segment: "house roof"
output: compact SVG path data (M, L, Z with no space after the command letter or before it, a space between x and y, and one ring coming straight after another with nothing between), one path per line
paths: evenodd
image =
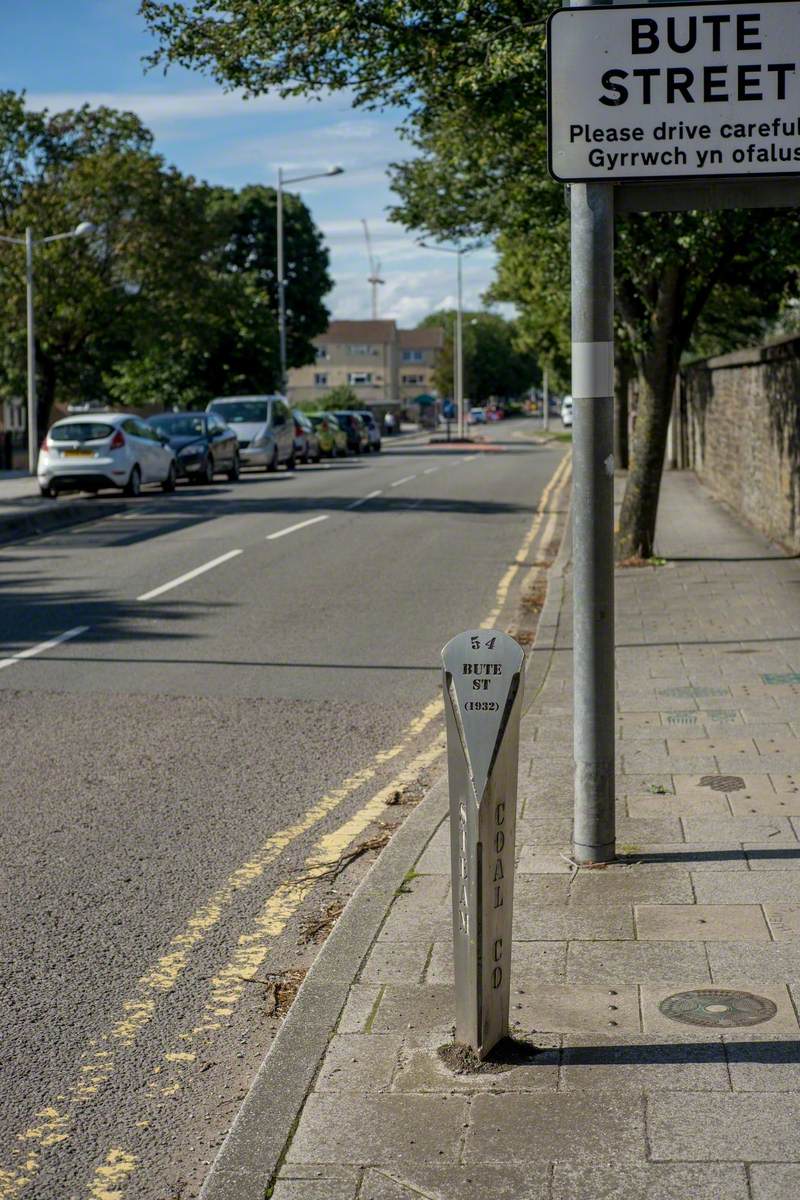
M424 326L414 329L398 330L399 345L403 348L424 349L441 349L444 344L444 330L439 326Z
M325 333L314 339L317 343L355 343L359 344L390 343L394 342L396 334L395 322L391 320L332 320Z

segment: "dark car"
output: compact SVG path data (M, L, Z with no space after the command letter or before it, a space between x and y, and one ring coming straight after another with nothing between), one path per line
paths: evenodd
M300 410L296 409L291 412L294 423L294 448L296 460L304 463L319 463L321 457L320 442L314 427L307 414Z
M361 416L356 411L338 410L334 414L347 439L347 451L357 455L369 450L369 441L367 428Z
M368 438L368 449L377 452L381 451L381 436L380 429L373 413L369 410L356 410L366 425Z
M210 412L167 412L149 417L147 422L174 451L179 476L206 484L212 484L216 472L224 472L231 481L238 480L240 472L239 448L236 435L217 414Z

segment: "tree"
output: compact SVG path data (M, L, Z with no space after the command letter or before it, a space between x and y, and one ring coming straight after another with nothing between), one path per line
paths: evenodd
M329 313L322 298L334 286L329 274L329 254L308 209L299 197L285 193L283 198L284 220L284 251L287 317L287 356L289 366L301 366L314 361L315 352L312 339L327 328ZM278 310L276 237L277 233L277 201L275 189L261 186L247 186L239 192L217 188L214 209L226 225L226 245L223 257L223 268L234 273L246 273L269 298L274 312Z
M391 0L314 0L312 37L308 5L297 0L197 0L190 6L170 0L143 0L142 9L161 44L157 59L202 67L226 85L243 87L255 93L276 87L288 94L349 87L358 104L379 106L402 102L411 110L404 128L417 156L396 168L394 182L401 199L394 215L408 226L443 237L502 236L504 252L547 263L563 240L565 214L563 189L549 181L545 167L545 58L542 26L549 10L542 0L520 6L512 0L471 4L467 15L462 0L424 0L399 6ZM618 220L616 268L618 329L639 377L639 404L630 471L620 519L619 547L622 555L651 555L669 414L677 369L715 295L741 296L742 281L749 283L762 319L776 311L785 295L798 292L794 267L800 248L800 216L794 210L633 215ZM563 304L564 283L552 285L540 270L543 291L516 296L527 316L528 335L537 340L547 328L533 311L543 298L560 290L563 299L545 300L551 330ZM503 286L515 288L531 274L516 269Z
M87 216L99 228L95 236L41 246L35 250L36 346L40 428L46 428L54 402L108 398L127 405L204 404L210 396L227 392L274 391L280 378L275 286L275 195L267 189L245 189L243 193L211 188L169 167L152 150L152 137L133 114L89 108L55 114L29 112L22 96L0 92L0 128L6 153L0 156L0 208L4 231L20 237L29 224L37 236L69 230ZM308 361L310 338L328 323L322 297L330 286L327 252L306 208L297 197L288 196L286 229L290 275L290 351L296 361ZM17 393L25 390L25 258L19 247L0 242L0 264L4 285L0 298L0 385Z
M534 356L528 351L517 347L515 325L498 314L487 312L466 312L462 314L464 354L464 395L476 403L483 404L492 398L509 399L519 396L540 380L541 375ZM453 310L441 310L430 315L421 322L421 326L439 326L445 330L444 345L434 372L434 384L440 395L452 395L453 386L454 341L456 314Z

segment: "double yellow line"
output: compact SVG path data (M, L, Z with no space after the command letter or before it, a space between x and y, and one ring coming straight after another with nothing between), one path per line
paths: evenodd
M139 1034L154 1016L160 999L172 990L189 965L191 957L241 893L252 886L287 847L321 821L378 774L383 765L403 755L442 713L442 700L437 695L405 729L400 740L324 796L296 822L267 839L254 856L234 871L214 894L192 914L151 969L139 979L134 995L123 1002L121 1015L109 1029L92 1040L83 1055L78 1075L65 1095L58 1097L59 1108L49 1107L36 1114L36 1123L18 1135L17 1161L10 1169L0 1169L0 1200L15 1200L38 1172L43 1151L69 1139L74 1118L81 1104L94 1100L115 1071L117 1057L134 1046ZM270 943L283 932L318 879L337 858L372 823L385 813L386 801L439 759L445 749L441 732L430 745L410 759L406 766L337 829L317 839L298 879L281 884L265 902L246 933L241 934L231 959L211 978L209 991L196 1024L177 1035L177 1040L153 1070L145 1099L158 1101L182 1091L202 1040L212 1036L233 1015L248 982L256 977L269 951ZM557 515L547 509L552 496L568 479L572 458L566 454L543 492L532 523L514 559L498 584L494 607L480 627L492 627L503 612L514 578L526 563L530 550L546 519L545 536L554 525ZM114 1146L97 1168L86 1194L92 1200L119 1200L137 1164L134 1154ZM149 1122L144 1119L135 1123L143 1129Z

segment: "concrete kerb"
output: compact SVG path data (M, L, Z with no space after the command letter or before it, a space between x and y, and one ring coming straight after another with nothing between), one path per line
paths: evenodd
M117 513L125 509L124 501L111 499L88 504L84 501L75 503L64 503L54 502L52 506L16 514L0 516L0 544L28 537L40 536L76 524L92 522Z
M202 1186L198 1200L262 1200L289 1146L307 1096L334 1032L352 985L385 920L407 872L419 859L448 812L448 786L446 772L436 781L420 804L409 814L354 893L310 969L255 1078ZM526 664L526 708L527 712L544 684L556 646L564 591L564 576L571 554L570 521L568 514L563 541L548 575L546 595L534 645Z

